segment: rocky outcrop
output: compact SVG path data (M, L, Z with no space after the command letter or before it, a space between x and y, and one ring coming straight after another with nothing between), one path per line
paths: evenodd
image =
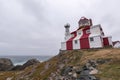
M99 60L98 58L96 62L99 64L103 64L111 61L113 60L109 58L108 59L104 59L100 58Z
M22 65L18 65L14 66L11 70L22 70L29 66L34 65L40 63L39 60L35 59L31 59L27 61L27 62Z
M15 66L11 69L11 71L22 70L22 65L17 65Z
M97 67L96 69L97 65L96 60L89 60L83 67L81 71L79 76L81 76L77 79L80 80L100 80L93 75L98 73Z
M9 70L14 66L11 60L7 58L0 58L0 71L8 71Z
M86 63L81 69L81 66L80 65L76 66L66 66L61 68L59 67L58 69L57 72L54 73L51 73L51 76L48 78L51 80L100 80L93 75L98 74L98 69L97 68L98 62L97 64L96 60L88 60L88 62L86 62ZM60 71L59 73L58 71Z
M11 60L7 58L0 58L0 71L9 71L22 70L29 66L39 63L40 63L39 60L35 59L31 59L27 61L27 62L22 65L18 65L14 66Z
M23 64L22 69L24 69L29 66L32 65L40 63L40 61L36 59L31 59L29 60L25 63Z

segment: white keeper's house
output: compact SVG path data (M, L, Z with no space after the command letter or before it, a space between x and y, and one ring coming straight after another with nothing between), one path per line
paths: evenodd
M62 43L61 41L61 50L69 50L80 49L84 49L97 48L101 48L107 46L113 46L112 37L110 36L105 36L102 28L100 24L96 25L94 25L92 24L92 20L90 19L84 18L86 17L81 17L81 18L78 23L79 26L78 26L77 30L76 30L72 32L69 31L70 26L71 25L67 24L63 27L65 27L65 39Z

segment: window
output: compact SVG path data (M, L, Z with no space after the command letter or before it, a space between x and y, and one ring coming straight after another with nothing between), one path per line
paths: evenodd
M86 34L89 34L90 32L90 30L86 30Z
M91 42L95 40L94 39L92 36L90 39Z
M75 40L75 44L77 44L77 40Z
M79 32L78 35L81 35L81 32Z

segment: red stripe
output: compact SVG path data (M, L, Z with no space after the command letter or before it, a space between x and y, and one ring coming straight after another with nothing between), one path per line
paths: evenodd
M67 50L72 50L73 48L73 46L72 41L67 41L66 44Z
M90 48L89 39L89 37L90 33L88 33L87 35L86 30L90 30L90 26L85 26L85 28L83 30L83 34L80 39L80 45L81 49L86 49Z
M109 46L110 45L108 39L108 37L104 37L106 38L103 38L104 46Z
M67 50L72 50L73 48L73 43L72 42L73 40L76 36L76 32L71 33L74 35L73 37L69 39L66 43L66 46Z

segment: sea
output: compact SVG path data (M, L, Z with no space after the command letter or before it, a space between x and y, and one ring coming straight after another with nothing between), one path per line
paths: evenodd
M19 55L15 56L16 55L12 56L11 55L9 56L0 56L0 58L7 58L12 60L10 61L12 61L14 65L22 65L26 62L31 59L36 59L40 61L41 62L42 62L46 61L52 57L54 56L37 56L39 55L35 56L37 55L33 56L34 55L30 56L17 56Z

